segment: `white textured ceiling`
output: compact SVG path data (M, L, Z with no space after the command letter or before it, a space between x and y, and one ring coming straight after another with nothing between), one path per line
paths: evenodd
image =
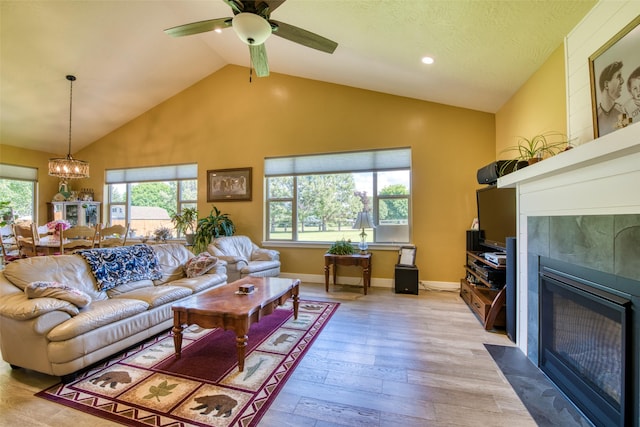
M73 74L79 79L74 83L72 152L76 151L228 64L249 66L249 51L231 29L172 39L162 29L191 22L234 15L222 0L11 1L1 0L0 7L0 143L60 154L67 153L69 124L69 84L64 75ZM288 0L272 13L271 18L314 32L340 43L333 56L272 36L266 41L270 70L275 72L489 112L496 112L548 57L597 1L593 0L446 0ZM427 67L419 61L425 55L434 56L436 63Z

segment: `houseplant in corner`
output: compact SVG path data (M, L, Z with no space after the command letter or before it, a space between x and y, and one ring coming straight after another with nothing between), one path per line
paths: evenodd
M530 138L522 137L518 137L518 142L516 146L509 147L501 152L516 152L517 156L515 160L524 160L531 164L535 163L546 157L552 156L570 147L570 142L565 135L559 132L551 131L535 135Z
M188 245L193 245L195 229L197 224L198 218L198 213L196 208L184 208L180 214L176 213L171 215L171 219L177 232L185 237Z
M210 213L207 217L199 219L197 225L195 232L193 245L194 247L193 252L197 254L203 252L207 252L207 246L211 243L212 239L222 236L232 236L235 232L235 226L228 214L223 214L214 205Z

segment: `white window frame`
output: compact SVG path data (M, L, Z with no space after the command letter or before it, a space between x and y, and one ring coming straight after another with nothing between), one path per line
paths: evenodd
M407 170L411 177L411 148L407 147L399 148L369 150L293 156L265 158L264 168L265 182L264 200L265 206L265 236L268 241L306 243L298 240L297 187L297 176L349 173L373 173L372 209L375 223L378 224L378 207L381 200L406 199L408 206L408 223L406 227L406 240L382 241L376 236L385 234L379 226L378 231L374 230L374 244L407 244L412 240L411 229L412 218L411 211L412 185L408 195L379 195L377 185L377 173L393 171ZM292 204L292 234L291 239L272 239L270 235L270 203L288 202ZM293 177L293 191L291 197L279 198L271 198L268 189L268 179L277 177ZM324 242L308 242L315 244Z

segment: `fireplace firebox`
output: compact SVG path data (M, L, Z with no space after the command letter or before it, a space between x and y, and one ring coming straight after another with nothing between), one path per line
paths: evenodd
M624 426L633 424L634 414L633 406L638 367L633 355L634 320L633 315L633 296L615 289L616 278L606 274L562 262L542 258L540 262L540 310L539 363L541 369L596 426Z

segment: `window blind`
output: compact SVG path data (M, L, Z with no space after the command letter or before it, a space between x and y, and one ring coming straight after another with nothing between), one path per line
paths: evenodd
M169 180L188 179L197 179L197 164L185 164L181 165L176 165L121 169L106 170L106 184L114 184L136 182L167 181Z
M377 171L407 169L411 168L411 148L403 148L333 153L282 157L273 157L265 158L264 171L266 177L275 176L286 176L325 173L340 173L364 171Z
M37 168L18 166L0 163L0 178L5 179L12 179L19 180L32 181L36 182L38 177L38 172Z

